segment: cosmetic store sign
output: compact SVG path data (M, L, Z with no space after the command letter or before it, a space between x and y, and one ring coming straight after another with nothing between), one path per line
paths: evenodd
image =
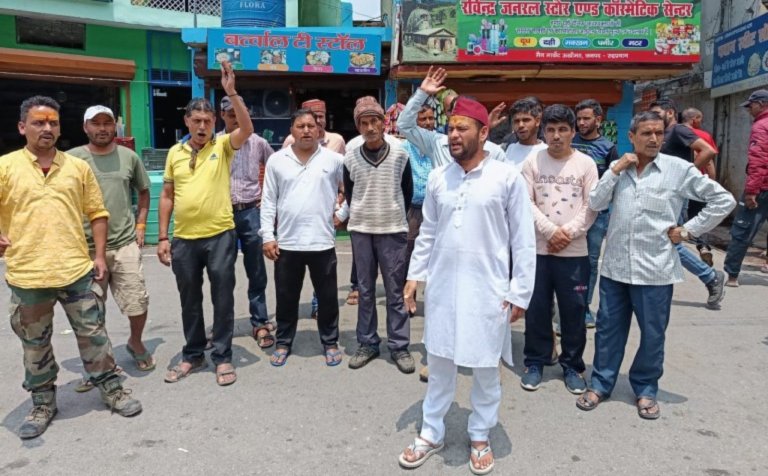
M405 1L403 12L403 62L436 62L455 61L466 63L488 62L598 63L694 63L699 61L701 44L701 0L619 0L585 1L551 0L547 1L475 0L455 0L449 10L447 1L436 0L427 7L421 4L410 9ZM422 50L417 54L407 54L408 48Z

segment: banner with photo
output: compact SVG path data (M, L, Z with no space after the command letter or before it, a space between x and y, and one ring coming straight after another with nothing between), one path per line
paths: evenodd
M208 68L218 69L222 61L230 61L236 70L368 75L381 75L381 36L355 33L345 29L335 29L332 34L326 29L235 29L208 29Z
M492 62L497 63L521 62L530 63L694 63L699 61L701 45L701 0L610 0L588 1L552 0L468 0L448 1L404 1L403 20L403 62L436 63L458 61L464 63Z

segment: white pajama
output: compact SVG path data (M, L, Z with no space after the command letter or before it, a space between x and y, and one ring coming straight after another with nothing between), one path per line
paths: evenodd
M438 443L443 441L445 434L444 418L454 400L458 367L452 360L437 356L433 354L428 354L429 379L427 386L427 391L423 404L423 421L420 437L433 443ZM500 372L498 367L472 368L473 378L470 398L472 409L468 423L468 431L471 441L488 441L489 431L498 423L498 412L501 399L501 393Z

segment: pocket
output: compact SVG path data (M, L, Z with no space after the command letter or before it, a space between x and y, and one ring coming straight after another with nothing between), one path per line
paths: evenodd
M657 197L653 196L648 196L643 199L643 208L646 210L658 213L666 213L669 209L669 201L662 198Z
M105 322L105 304L104 299L105 293L104 289L101 284L95 280L92 280L90 287L95 302L99 313L99 321L103 326Z

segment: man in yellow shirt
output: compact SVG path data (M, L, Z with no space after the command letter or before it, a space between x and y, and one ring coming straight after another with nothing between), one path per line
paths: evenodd
M231 133L218 136L214 134L216 116L214 107L205 98L193 98L187 106L184 119L190 134L189 140L177 144L170 149L167 158L159 209L159 230L158 257L163 264L172 266L181 300L183 327L186 343L182 351L182 361L167 372L165 382L176 383L191 372L208 366L204 355L207 340L203 321L203 271L207 268L214 310L211 359L216 366L216 381L221 386L233 384L236 380L231 348L234 326L234 299L236 248L237 235L234 229L233 208L230 195L230 167L236 152L253 133L253 125L243 101L235 90L235 76L229 63L223 63L221 84L234 109L239 127ZM168 230L172 211L175 212L173 247L169 243Z
M24 388L32 393L33 407L19 429L19 436L24 439L37 437L43 433L57 412L55 383L59 368L54 358L52 344L54 306L57 301L62 304L75 334L87 377L100 391L103 402L121 416L133 416L142 411L141 403L123 389L118 375L110 341L104 327L104 305L102 288L96 281L103 279L106 271L105 255L108 213L104 206L99 186L90 167L82 160L57 150L55 144L60 135L59 104L49 97L35 96L23 101L20 110L19 133L26 137L26 147L0 158L0 255L6 258L6 277L11 293L10 316L12 328L22 341L25 369ZM82 224L83 214L91 221L96 257L91 261Z

